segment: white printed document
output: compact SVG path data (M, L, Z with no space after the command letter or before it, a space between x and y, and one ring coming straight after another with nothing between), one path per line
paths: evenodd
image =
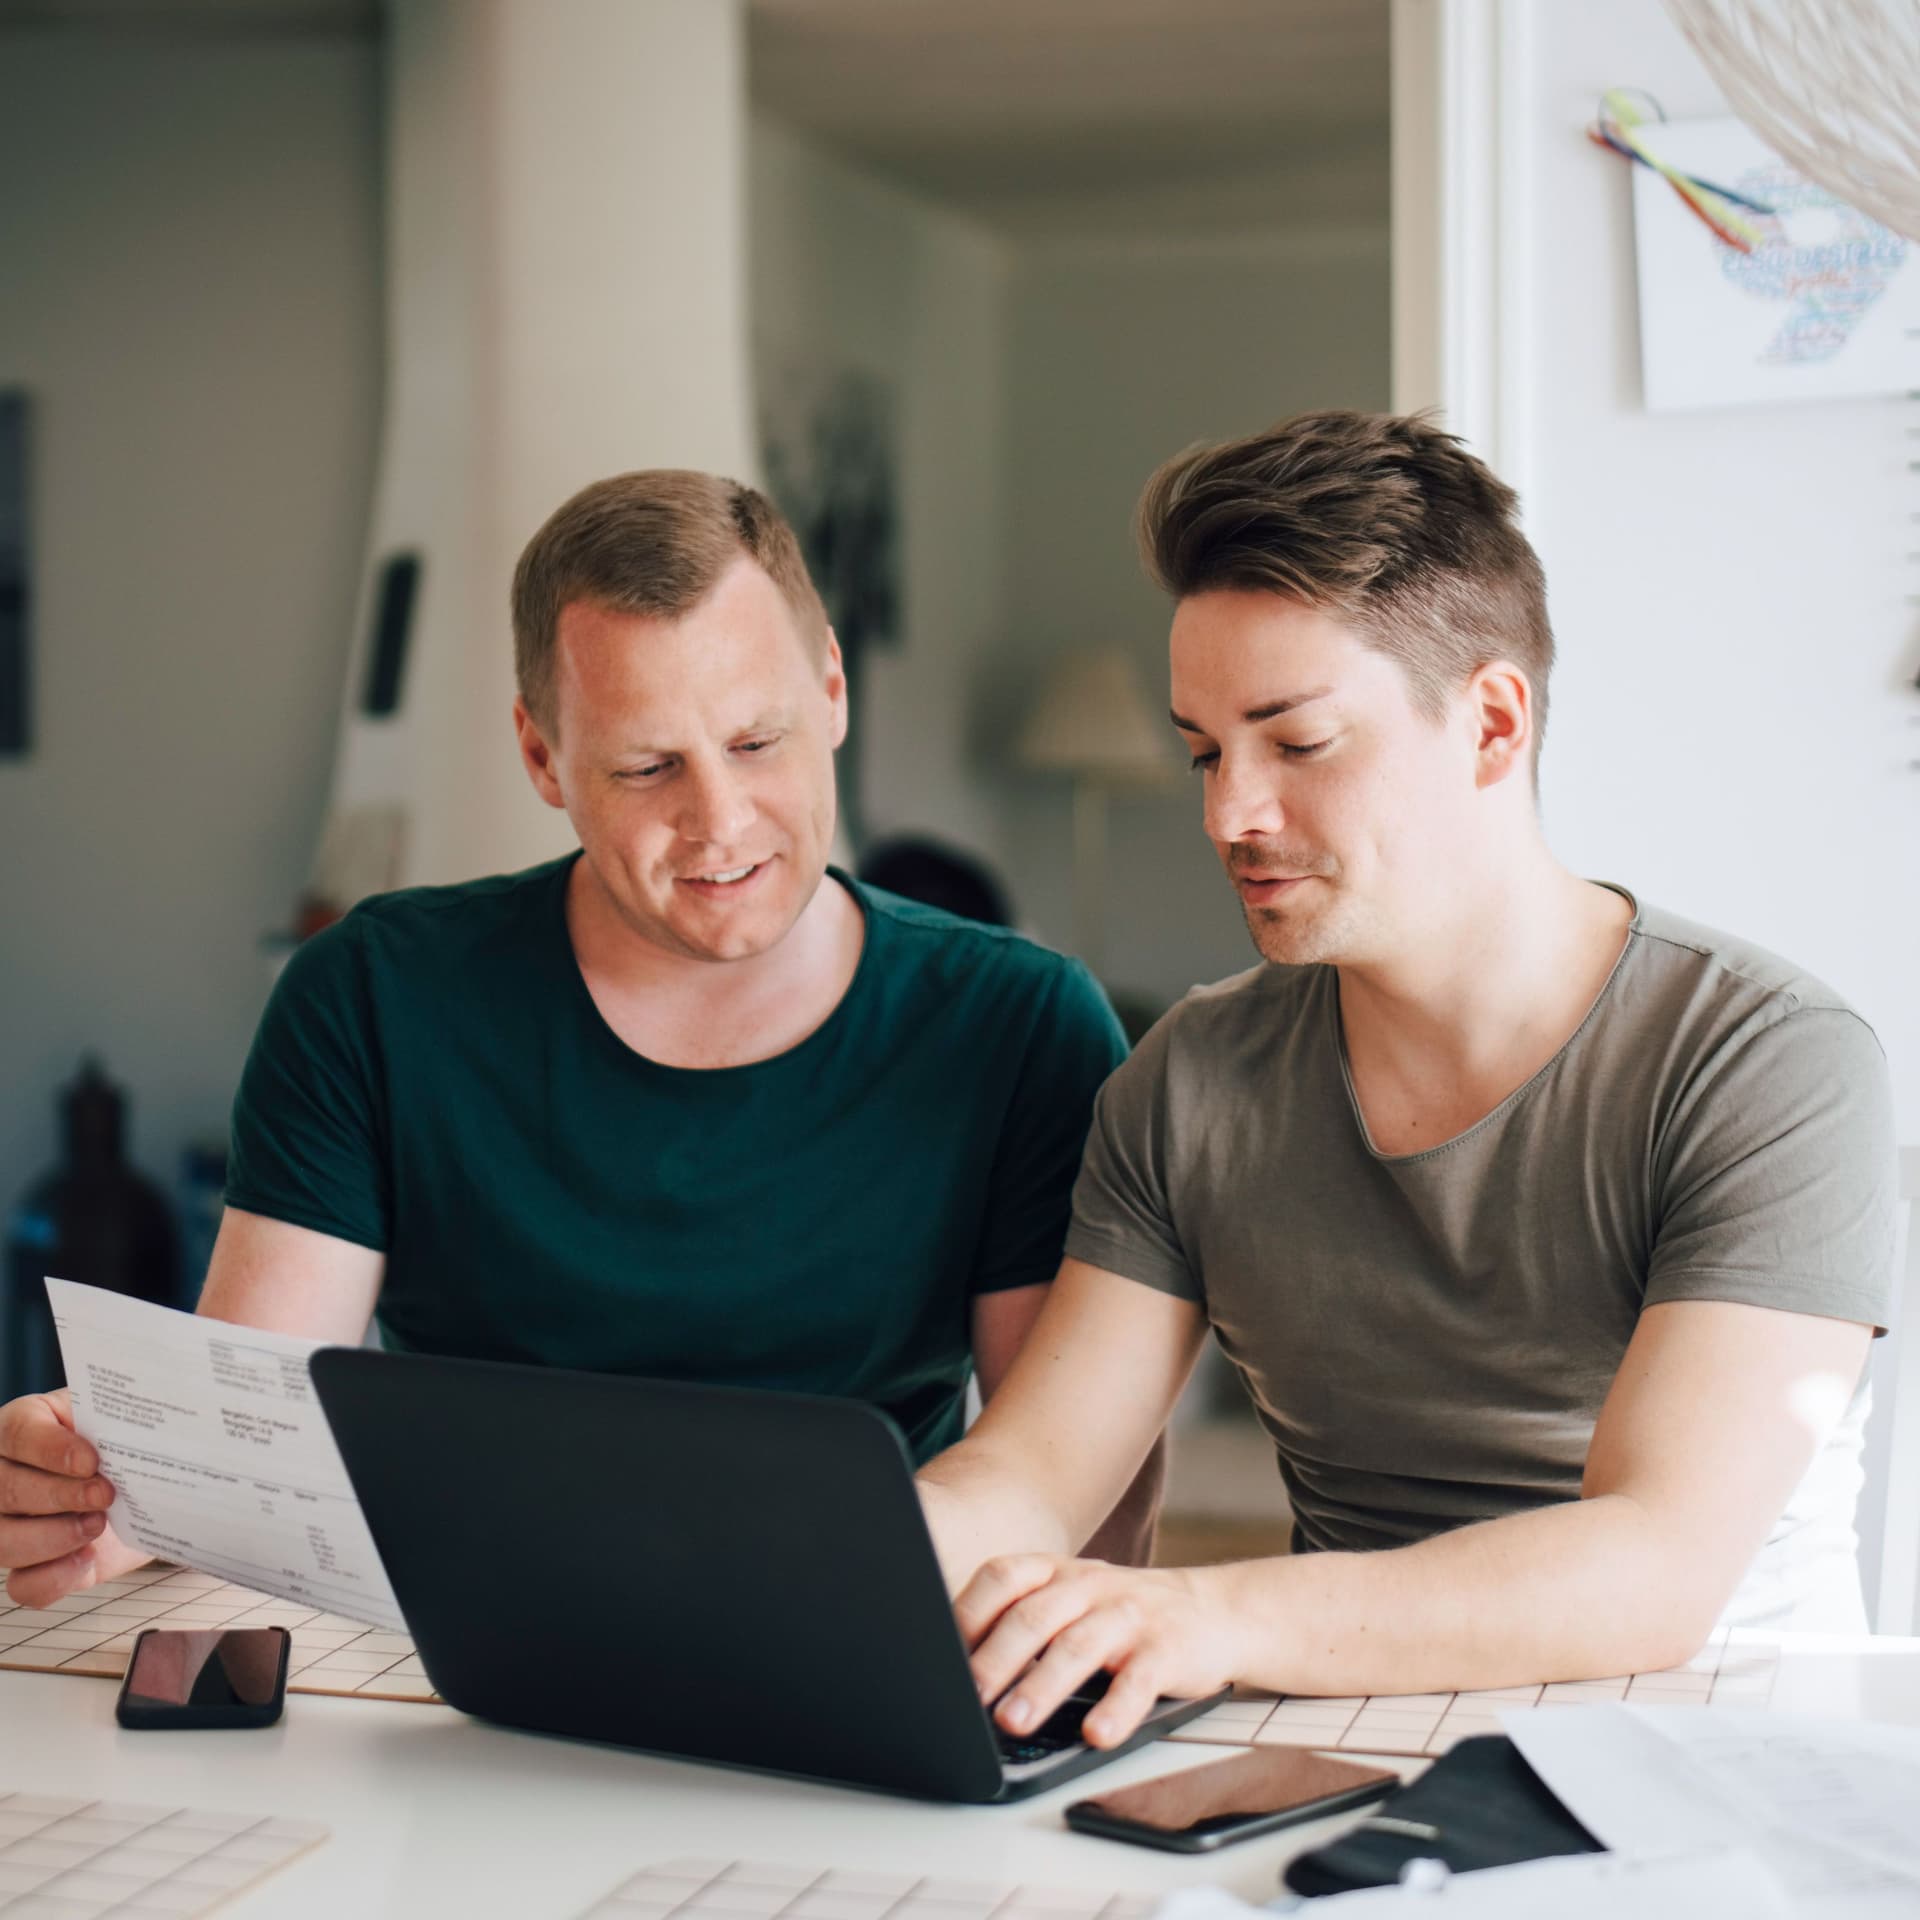
M120 1539L142 1550L272 1595L380 1627L404 1631L404 1621L312 1383L307 1362L320 1343L216 1321L50 1277L47 1283L78 1430L96 1448L117 1496L107 1516Z
M1608 1853L1562 1856L1454 1875L1427 1886L1415 1874L1403 1885L1335 1895L1312 1901L1307 1911L1335 1920L1499 1920L1796 1920L1784 1889L1751 1853L1730 1852L1651 1860Z
M1150 1920L1265 1920L1279 1911L1332 1920L1756 1920L1798 1920L1781 1886L1751 1853L1728 1852L1652 1861L1611 1853L1562 1856L1451 1875L1413 1870L1401 1884L1314 1897L1287 1907L1254 1907L1219 1888L1184 1889L1165 1898Z
M1502 1723L1529 1764L1593 1835L1612 1850L1644 1856L1713 1846L1749 1849L1779 1879L1803 1920L1913 1920L1920 1915L1920 1729L1769 1713L1599 1704L1505 1715Z

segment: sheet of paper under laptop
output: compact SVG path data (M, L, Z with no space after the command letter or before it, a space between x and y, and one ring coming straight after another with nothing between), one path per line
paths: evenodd
M321 1343L235 1326L50 1277L46 1282L71 1393L76 1429L95 1446L117 1495L108 1517L118 1537L142 1550L262 1592L380 1627L404 1630L403 1619L310 1378L308 1359Z

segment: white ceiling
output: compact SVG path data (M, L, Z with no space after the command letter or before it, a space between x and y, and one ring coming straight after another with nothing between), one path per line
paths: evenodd
M1382 225L1387 214L1388 0L747 0L751 84L756 106L861 166L1013 234L1190 233L1307 225ZM0 0L0 27L180 34L374 35L383 23L383 0Z
M1214 184L1312 174L1324 158L1335 199L1322 213L1346 218L1346 201L1371 203L1385 194L1388 111L1388 0L749 0L750 68L756 105L863 166L993 223L1018 227L1035 212L1077 199L1144 193L1168 210L1205 203Z

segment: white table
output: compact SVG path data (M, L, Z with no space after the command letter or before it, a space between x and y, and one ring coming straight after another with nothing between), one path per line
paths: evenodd
M1119 1782L1226 1757L1228 1749L1161 1743L1045 1796L1001 1808L946 1807L684 1763L488 1727L444 1708L293 1695L281 1726L262 1732L125 1733L113 1723L114 1684L75 1676L0 1672L0 1788L308 1818L332 1828L332 1839L234 1904L235 1920L375 1920L458 1914L465 1920L560 1920L581 1911L646 1863L692 1855L903 1871L1030 1884L1154 1891L1207 1879L1255 1901L1273 1898L1284 1861L1360 1816L1317 1822L1207 1856L1185 1858L1073 1835L1060 1822L1065 1801ZM1920 1724L1920 1641L1787 1637L1774 1709Z

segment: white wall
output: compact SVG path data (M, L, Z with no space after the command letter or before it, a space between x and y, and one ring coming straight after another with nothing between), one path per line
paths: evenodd
M259 936L287 923L317 832L365 523L379 395L377 50L371 41L297 37L244 42L206 33L178 40L22 29L0 34L0 379L34 396L35 744L30 759L0 762L0 1209L53 1157L52 1092L95 1045L134 1092L136 1157L171 1181L183 1138L220 1130L266 985Z
M999 822L969 735L979 665L1001 630L1006 452L1003 423L1007 266L1004 248L973 223L872 178L764 118L752 126L749 152L750 282L759 381L769 391L791 366L856 371L880 378L895 396L898 442L904 601L902 644L866 654L861 774L868 832L928 831L999 860Z
M1080 233L997 233L860 171L789 130L760 118L750 139L750 252L757 377L768 388L790 363L868 370L891 385L899 406L906 642L899 650L869 653L862 772L871 831L930 830L982 852L1006 873L1024 924L1061 946L1072 939L1068 791L1013 766L1013 736L1052 656L1066 648L1118 640L1133 650L1151 699L1164 701L1167 610L1140 573L1129 532L1134 499L1152 466L1195 438L1239 433L1308 405L1384 406L1388 390L1387 233L1382 168L1368 174L1377 217L1183 237L1177 222L1111 232L1090 214ZM1249 962L1243 921L1198 831L1196 801L1177 779L1163 792L1114 798L1108 978L1164 999ZM1058 206L1052 220L1072 229L1075 208Z
M991 664L994 691L982 748L1000 764L1013 887L1027 920L1060 945L1071 939L1070 799L1065 785L1014 771L1008 761L1014 730L1055 655L1070 647L1123 646L1134 658L1155 713L1166 705L1168 606L1143 575L1132 540L1132 512L1143 483L1157 464L1193 441L1241 435L1311 406L1385 407L1389 388L1388 236L1383 205L1377 222L1288 233L1023 247L1013 281L1009 425L1009 566L1005 637ZM1242 917L1199 827L1198 793L1178 776L1166 790L1113 798L1109 847L1106 979L1167 1002L1193 985L1254 963ZM1178 765L1178 739L1168 729L1169 764Z
M348 676L334 792L338 805L398 807L407 819L403 883L454 881L543 861L576 845L567 821L533 794L513 745L509 580L524 543L561 502L590 481L633 468L682 465L753 477L745 279L745 79L739 0L389 0L388 280L392 373L369 560L400 547L422 552L422 581L399 713L370 720L353 711L363 663Z
M868 370L891 384L899 403L906 642L899 650L868 655L863 780L872 831L931 830L981 851L1003 868L1024 923L1061 946L1072 940L1068 790L1013 766L1013 737L1052 657L1070 647L1118 642L1134 652L1150 699L1164 701L1167 609L1141 575L1129 533L1134 500L1152 466L1193 439L1243 432L1306 406L1387 404L1389 316L1385 204L1373 219L1183 237L1175 227L1088 237L998 234L865 174L784 128L758 120L751 139L750 229L756 360L765 385L789 362ZM1167 790L1113 799L1107 977L1162 1000L1249 963L1243 921L1198 832L1196 802L1176 777Z
M1911 516L1920 510L1920 478L1905 470L1919 416L1911 402L1880 398L1649 414L1641 409L1628 169L1581 137L1600 89L1626 80L1653 91L1676 120L1724 112L1721 98L1655 0L1626 0L1604 9L1533 7L1528 147L1506 162L1529 169L1533 183L1528 520L1547 570L1561 654L1542 789L1557 849L1580 870L1615 877L1665 905L1771 946L1828 979L1873 1021L1892 1060L1903 1138L1920 1141L1920 775L1906 765L1920 755L1917 625L1902 595L1920 588Z
M1471 131L1447 153L1454 194L1437 354L1401 356L1411 380L1449 364L1486 451L1523 487L1528 524L1545 563L1561 652L1542 778L1550 839L1575 869L1620 880L1660 904L1768 945L1830 980L1875 1025L1891 1061L1902 1138L1920 1142L1920 779L1920 699L1911 686L1920 657L1912 515L1920 511L1920 477L1911 472L1915 403L1889 397L1649 414L1641 406L1629 170L1583 138L1602 89L1627 83L1653 92L1676 120L1725 113L1723 98L1655 0L1617 0L1606 8L1495 0L1451 10L1466 30L1441 118ZM1872 1600L1888 1427L1882 1416L1869 1431L1863 1563ZM1875 1378L1889 1381L1892 1342L1880 1345Z

